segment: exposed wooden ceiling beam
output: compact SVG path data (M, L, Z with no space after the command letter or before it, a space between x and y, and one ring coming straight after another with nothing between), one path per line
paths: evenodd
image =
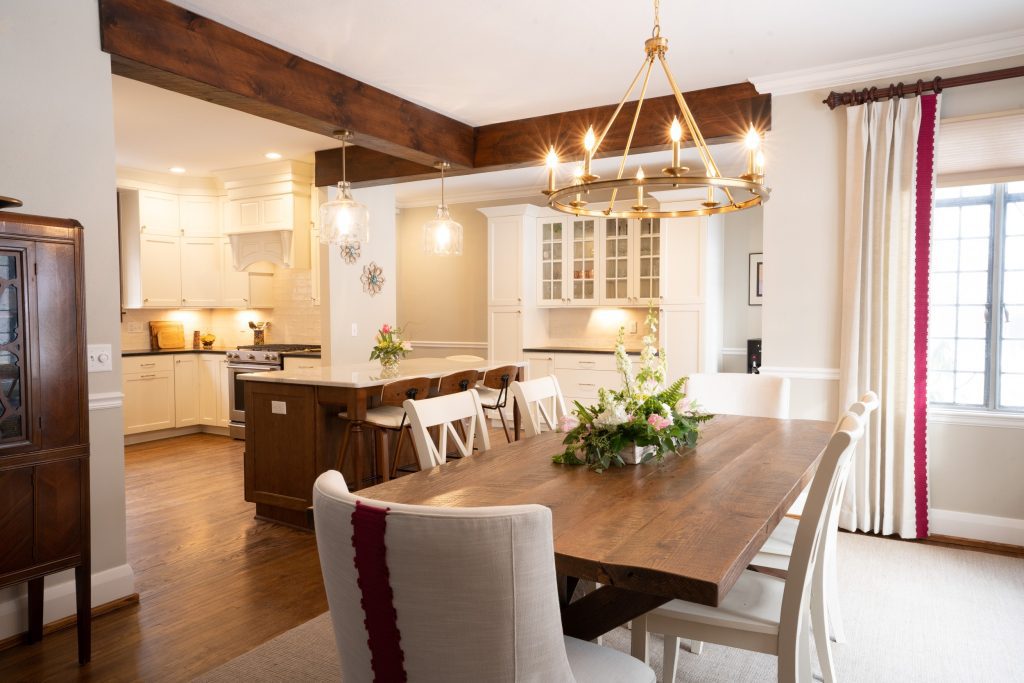
M590 124L599 129L609 120L614 104L492 124L475 128L319 65L162 0L99 0L101 48L110 54L113 73L327 136L341 127L355 132L354 146L349 149L348 177L353 184L365 186L435 177L434 161L443 159L453 164L452 176L540 164L550 144L566 159L578 156L581 137ZM771 96L758 94L751 83L743 83L685 93L687 101L708 143L739 138L752 121L761 131L771 129ZM671 96L647 99L632 144L632 151L641 152L668 148L667 129L676 105ZM627 104L599 150L598 156L614 156L622 153L635 104ZM339 147L316 153L316 184L322 187L341 180Z
M458 166L473 166L474 129L470 126L304 59L163 0L99 0L101 48L112 55L112 72L327 136L340 127L355 132L354 144L420 164L431 165L440 158Z

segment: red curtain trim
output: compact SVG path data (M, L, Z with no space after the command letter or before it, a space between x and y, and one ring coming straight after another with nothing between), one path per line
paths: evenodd
M915 254L916 266L915 274L914 347L915 366L914 377L914 470L916 521L916 534L919 539L929 535L928 503L927 438L927 372L930 241L934 179L934 156L937 107L936 94L921 96L921 120L917 145Z

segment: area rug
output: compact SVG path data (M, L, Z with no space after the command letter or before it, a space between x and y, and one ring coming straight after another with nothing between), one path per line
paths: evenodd
M841 533L838 548L841 601L848 642L834 647L837 679L844 682L1024 681L1024 559ZM340 671L329 617L326 613L199 677L200 681L218 682L337 681ZM763 682L777 680L775 657L707 644L700 656L681 651L676 680L709 683ZM622 627L605 636L603 644L628 653L631 634ZM661 681L662 639L651 636L651 664Z

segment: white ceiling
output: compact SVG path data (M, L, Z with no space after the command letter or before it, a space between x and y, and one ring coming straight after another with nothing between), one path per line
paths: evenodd
M651 4L635 0L627 13L621 0L435 0L431 2L321 0L173 0L177 4L338 71L474 125L617 102L640 65L652 22ZM669 63L683 91L750 80L759 82L839 63L940 49L951 42L1002 34L1002 44L1024 43L1006 31L1024 31L1024 6L1020 0L867 0L839 3L781 0L769 3L736 0L725 15L696 0L662 0L662 34L669 38ZM209 175L213 170L265 162L264 152L274 150L289 158L311 161L313 151L338 146L334 140L130 80L113 77L117 164L161 172L177 164L193 175ZM544 181L541 168L453 178L450 189L469 198L536 186ZM398 200L409 205L427 201L437 181L398 185ZM653 77L648 96L667 94L667 84Z
M118 166L166 173L171 166L184 167L188 176L209 176L216 170L266 163L265 153L273 151L282 154L283 158L311 162L315 151L339 146L337 140L122 77L113 76L113 90L116 160Z
M652 2L641 0L405 0L290 0L173 0L177 4L358 79L474 125L617 102L644 58L643 42L650 34L653 21ZM738 0L724 5L695 0L662 0L662 34L669 39L669 62L683 91L744 81L753 77L929 47L1024 28L1024 4L1019 0L858 0L854 2L816 2L812 0ZM651 95L668 94L667 84L652 79Z

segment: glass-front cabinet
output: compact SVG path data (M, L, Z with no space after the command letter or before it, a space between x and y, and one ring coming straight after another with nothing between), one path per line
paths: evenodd
M0 249L0 444L24 443L26 439L25 410L23 392L25 381L25 341L23 332L24 314L23 296L25 291L23 269L23 251Z
M573 218L541 218L538 222L538 305L546 307L581 306L646 306L651 299L656 303L660 300L661 237L659 219L639 219L578 217Z

